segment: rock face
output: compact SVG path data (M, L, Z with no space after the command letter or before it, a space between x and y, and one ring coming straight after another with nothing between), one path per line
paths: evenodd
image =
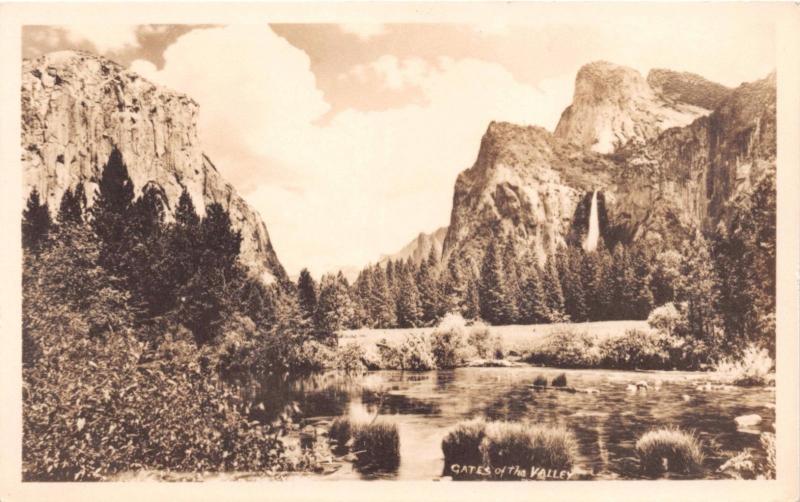
M155 183L163 189L170 207L174 209L182 190L186 188L200 214L204 214L206 205L216 201L229 211L234 227L242 233L241 261L257 276L266 282L287 277L272 247L266 227L260 217L222 177L213 164L202 152L198 139L196 125L199 108L196 102L185 96L157 86L107 59L81 52L64 51L47 54L37 59L23 61L22 96L22 159L24 174L24 197L35 186L55 214L64 190L84 182L90 203L104 164L115 145L121 152L138 195L147 183Z
M385 265L388 261L406 260L410 259L414 264L418 264L427 259L433 249L438 259L441 257L445 238L449 227L444 226L431 233L421 233L413 240L396 253L389 255L384 255L379 262L381 265Z
M671 127L687 125L700 116L708 114L709 110L681 101L668 101L655 92L644 78L635 70L605 62L594 62L581 68L576 78L573 102L563 113L555 131L555 136L600 153L610 153L631 140L644 141L655 138L661 132Z
M486 131L475 165L459 175L455 185L452 214L443 252L445 260L454 255L479 261L490 239L511 238L521 249L533 249L540 262L562 242L581 243L586 231L592 192L597 189L600 233L606 244L643 238L670 246L692 237L697 229L709 230L729 220L732 199L747 195L768 169L775 169L776 147L776 98L775 75L730 91L696 76L659 70L650 74L656 92L637 72L605 63L593 63L581 69L576 80L576 100L564 113L554 135L541 128L493 122ZM716 106L712 113L696 105ZM608 134L614 139L609 142L599 141Z

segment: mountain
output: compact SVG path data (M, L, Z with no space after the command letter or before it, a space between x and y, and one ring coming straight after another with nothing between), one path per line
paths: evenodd
M234 227L242 233L241 260L250 271L265 282L286 278L286 274L275 253L266 226L259 216L221 175L210 159L203 153L197 134L198 104L186 96L157 86L110 60L83 52L63 51L46 54L36 59L23 61L22 82L22 156L25 198L34 186L47 201L52 212L56 213L62 193L83 181L90 200L112 148L116 146L122 153L137 194L150 182L164 189L170 209L174 209L182 189L187 189L198 211L204 213L205 205L216 202L228 210Z
M483 137L475 164L459 175L455 184L451 219L443 250L445 260L454 255L478 264L490 239L511 239L520 251L533 250L541 264L561 243L581 241L586 232L592 193L597 189L600 233L607 245L635 239L648 239L669 247L693 236L696 229L709 230L729 220L732 198L747 195L769 169L775 170L776 146L776 85L774 73L762 80L729 89L696 76L661 70L652 72L646 81L637 71L603 62L586 65L577 74L574 102L565 110L554 134L539 127L492 122Z
M645 141L654 138L667 128L687 125L699 117L708 114L711 110L680 100L666 100L636 70L601 61L588 64L581 68L576 77L573 101L563 112L555 130L556 137L579 145L600 153L610 153L631 140Z
M394 261L411 259L413 263L418 264L428 258L432 249L435 250L436 256L441 258L444 241L449 228L445 226L437 229L431 233L421 233L413 240L397 252L389 255L383 255L378 263L385 265L390 260Z

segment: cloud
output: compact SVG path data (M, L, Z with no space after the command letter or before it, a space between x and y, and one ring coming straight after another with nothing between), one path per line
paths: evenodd
M151 63L134 62L131 68L154 80L192 96L200 105L199 127L204 149L219 168L237 187L250 186L244 197L259 211L266 223L280 259L291 274L306 265L316 274L347 265L362 265L402 246L420 231L430 231L448 222L455 176L474 162L483 132L492 119L543 125L552 129L570 98L572 75L562 81L541 82L538 89L518 82L502 65L475 59L441 59L435 64L387 55L346 74L357 85L360 73L388 88L414 86L422 91L425 100L379 111L344 110L320 125L319 119L331 109L316 84L306 53L292 46L265 26L231 26L193 31L179 38L164 54L165 66L158 72Z
M338 27L344 33L354 35L363 41L366 41L372 38L385 34L387 31L386 26L382 24L366 23L354 23L352 24L339 24Z
M103 53L117 51L128 48L133 48L139 46L137 35L138 25L100 24L88 24L86 25L70 25L65 27L67 39L74 44L87 41L94 45L98 52Z

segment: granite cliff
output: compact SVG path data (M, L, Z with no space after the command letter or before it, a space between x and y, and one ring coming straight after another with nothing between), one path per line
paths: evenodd
M22 61L22 156L25 198L35 186L55 213L63 192L83 181L90 200L110 152L115 145L122 153L137 194L149 183L155 183L163 189L171 210L185 187L198 210L203 215L206 204L217 202L229 211L233 225L243 236L240 258L250 271L265 282L285 278L286 274L275 253L266 226L260 217L222 176L202 150L197 133L198 104L189 97L157 86L107 59L81 52L63 51L46 54L36 59Z

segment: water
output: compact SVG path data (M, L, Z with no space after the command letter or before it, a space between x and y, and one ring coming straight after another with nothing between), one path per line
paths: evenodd
M597 209L597 193L596 189L593 193L591 204L588 231L586 239L584 242L584 249L589 252L593 251L596 249L599 236L599 221Z
M296 401L306 422L325 427L333 417L342 416L369 421L377 413L377 420L397 423L400 436L400 465L395 471L380 473L359 473L349 465L326 477L336 479L358 479L385 478L407 480L426 480L439 478L443 472L442 439L458 421L479 417L489 420L509 420L564 425L574 433L580 445L579 468L596 479L637 478L634 446L637 438L653 427L676 426L696 432L704 444L706 478L719 477L714 471L731 455L747 447L759 449L759 431L774 432L774 389L714 386L711 390L702 390L707 376L701 373L667 372L631 372L596 370L562 370L528 367L516 368L465 368L417 373L381 370L354 377L335 372L316 375L289 383L264 385L258 397L267 404ZM571 393L553 390L534 390L530 383L541 373L549 379L566 372L569 386L581 389L597 389L597 393ZM755 413L764 419L750 432L736 430L735 416ZM627 385L641 381L647 382L649 390L631 391Z

